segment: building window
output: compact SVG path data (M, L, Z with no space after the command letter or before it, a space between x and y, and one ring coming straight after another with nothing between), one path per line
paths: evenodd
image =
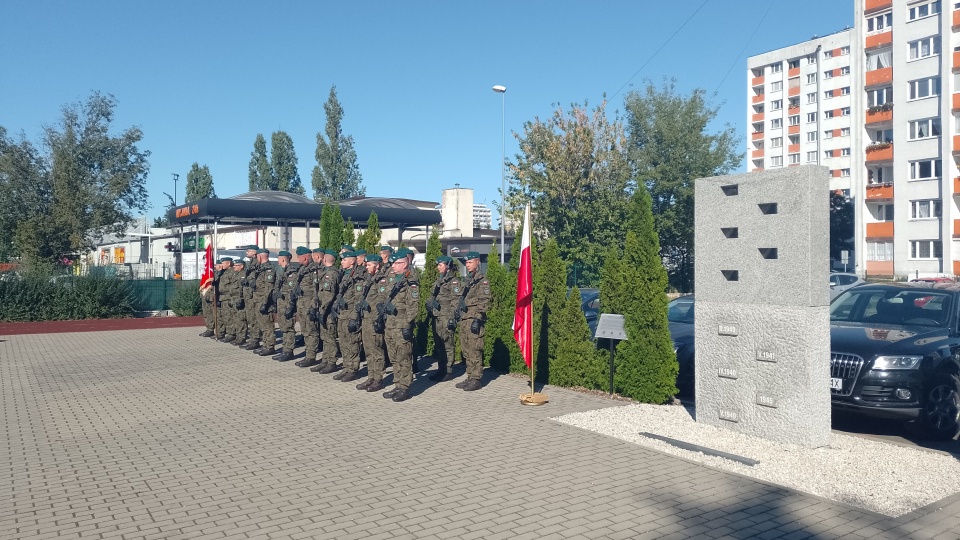
M875 261L892 261L894 256L893 243L891 242L866 242L866 260Z
M817 59L815 54L811 54L806 57L807 64L813 64L817 63Z
M844 168L842 169L841 170L841 177L849 177L851 173L851 170L848 168Z
M772 81L770 87L770 91L773 92L781 91L782 89L782 81Z
M806 122L811 123L816 122L817 119L816 116L817 113L813 112L809 113L807 113Z
M841 96L850 94L850 88L849 86L847 87L842 87L840 90L840 94Z
M779 63L771 64L770 67L770 72L773 73L780 73L782 70L782 63L777 62Z
M824 114L825 119L830 119L834 117L834 111L832 110L827 110L829 111L825 111Z
M884 142L889 143L893 142L893 128L882 130L876 130L875 135L872 142Z
M815 151L808 151L806 155L806 161L807 163L816 162L817 158L817 152Z
M772 156L771 159L771 167L781 167L782 165L782 156Z
M892 102L893 98L893 94L892 87L885 87L867 91L868 103L868 107L871 107L881 105ZM847 88L848 92L849 88Z
M910 81L909 84L909 99L918 99L932 96L936 96L940 94L941 84L940 76Z
M825 80L828 79L832 79L833 77L833 72L832 70L828 70L828 71L823 72L823 77Z
M917 140L929 138L939 137L941 133L940 118L929 118L931 119L926 119L909 122L909 140Z
M832 90L828 90L824 92L824 97L825 99L829 99L833 98L834 91Z
M823 139L832 139L833 137L833 130L826 130L823 135Z
M884 14L873 16L867 18L867 32L880 32L889 29L892 25L892 12L888 12Z
M828 50L823 53L825 59L828 59L833 57L833 50Z
M817 79L817 77L816 73L811 73L806 75L806 83L808 84L812 84L816 83Z
M917 200L915 201L911 201L911 219L935 219L941 217L941 201L937 200Z
M844 107L842 108L841 109L841 116L849 116L851 112L851 108L849 107Z
M788 125L791 126L795 126L800 124L800 119L799 115L788 116Z
M914 41L909 43L909 60L914 60L940 54L941 38L938 36L931 36L920 40Z
M842 46L840 50L840 55L849 55L850 53L850 47L848 46Z
M807 142L815 142L817 139L817 132L815 131L809 131L811 132L807 132L806 137Z
M926 180L939 178L941 175L941 160L937 159L930 159L926 160L915 161L910 163L910 180Z
M800 162L800 157L799 153L795 153L793 154L789 154L788 156L789 164L799 164Z
M782 137L774 137L770 139L770 144L771 148L778 148L782 147Z
M771 103L771 111L775 111L783 109L782 108L782 103L783 105L782 99L777 99L779 100L773 100Z
M771 130L776 129L781 129L782 127L782 119L776 118L775 119L771 119L770 124Z
M824 158L827 159L831 159L833 156L833 151L831 150L828 150L824 151Z
M799 58L794 60L790 60L788 63L788 68L790 69L799 68L800 66L800 62Z
M816 92L812 92L807 94L807 103L816 103L817 101L817 96Z
M850 156L851 154L851 148L847 147L848 148L842 148L841 151L841 156Z
M841 136L849 136L850 134L850 128L848 127L846 128L841 128Z
M850 67L848 66L844 66L840 68L840 74L843 75L848 75L850 72Z
M915 241L911 241L911 259L940 259L942 256L942 243L938 240L919 240Z
M880 222L888 222L894 220L894 204L880 204L875 207L875 209L871 209L872 218Z
M940 13L940 8L941 2L939 0L912 6L908 9L908 21L911 21L930 16Z

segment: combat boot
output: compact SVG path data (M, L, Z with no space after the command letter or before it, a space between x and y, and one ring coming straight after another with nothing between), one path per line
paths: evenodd
M312 372L320 372L327 365L325 361L322 361L310 368L311 373Z
M372 379L368 379L363 382L356 385L357 390L367 390L367 388L373 384L373 383Z
M246 339L241 337L237 337L237 338L227 344L229 344L234 345L240 347L241 347L246 343Z
M401 402L406 400L412 397L408 389L404 388L392 396L392 401L397 402Z
M236 339L236 337L232 335L224 335L223 337L218 340L219 341L225 343L229 343Z
M210 330L206 330L205 332L199 334L200 337L211 337L215 335L215 333L214 332Z
M334 375L333 379L336 380L341 380L345 377L347 373L350 373L346 370L344 370Z
M382 390L384 387L382 383L383 382L377 382L375 383L371 383L366 389L367 392L376 392Z
M279 354L273 357L273 359L282 362L291 361L294 357L293 352L285 350Z
M339 380L342 382L351 382L356 380L360 377L357 371L349 370L351 371L345 371L343 375Z
M481 389L482 385L480 381L476 379L468 379L462 389L465 391L475 391Z
M469 381L469 379L467 379L456 384L455 387L459 389L463 389L467 384Z
M318 371L318 373L323 374L327 374L332 373L338 369L338 368L335 362L328 362L323 368Z
M248 342L241 347L242 349L251 351L254 350L259 349L260 347L256 341L250 341L252 342Z
M275 347L267 347L265 346L261 348L257 354L260 356L270 356L275 355L276 351Z
M400 389L395 386L394 388L388 391L383 393L382 396L386 399L392 399L396 394L400 392Z
M296 366L303 368L312 367L318 364L315 359L309 359L305 358L295 363Z

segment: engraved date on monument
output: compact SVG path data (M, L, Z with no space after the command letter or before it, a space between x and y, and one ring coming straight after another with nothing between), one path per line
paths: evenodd
M739 415L738 411L731 409L727 409L721 408L718 412L719 419L732 422L739 422Z
M718 370L719 377L723 378L732 379L738 379L738 373L736 368L720 367Z
M774 408L778 407L777 399L773 396L760 393L758 393L756 397L756 404L765 407Z
M756 350L756 360L766 362L777 362L776 355L774 351L766 350Z
M719 323L718 328L718 335L737 336L739 333L739 328L738 324L732 323Z

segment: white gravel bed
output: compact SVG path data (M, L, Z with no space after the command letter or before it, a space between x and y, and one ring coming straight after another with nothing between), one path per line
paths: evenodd
M733 472L829 499L842 502L893 517L907 513L960 491L960 459L949 455L833 433L830 446L814 449L775 442L694 422L691 411L682 406L661 406L634 404L559 416L553 420L613 437L719 469ZM757 460L760 464L749 466L726 459L681 449L662 441L641 436L642 431Z

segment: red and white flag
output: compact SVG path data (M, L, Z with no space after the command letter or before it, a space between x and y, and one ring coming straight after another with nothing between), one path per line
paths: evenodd
M533 347L532 338L532 326L533 312L532 307L533 291L531 242L530 215L530 205L527 204L525 211L520 258L517 281L517 294L514 321L512 326L515 339L518 344L527 367L531 368Z
M214 277L213 262L212 241L206 246L205 255L204 270L201 278L200 289L203 290L210 286L212 286Z

